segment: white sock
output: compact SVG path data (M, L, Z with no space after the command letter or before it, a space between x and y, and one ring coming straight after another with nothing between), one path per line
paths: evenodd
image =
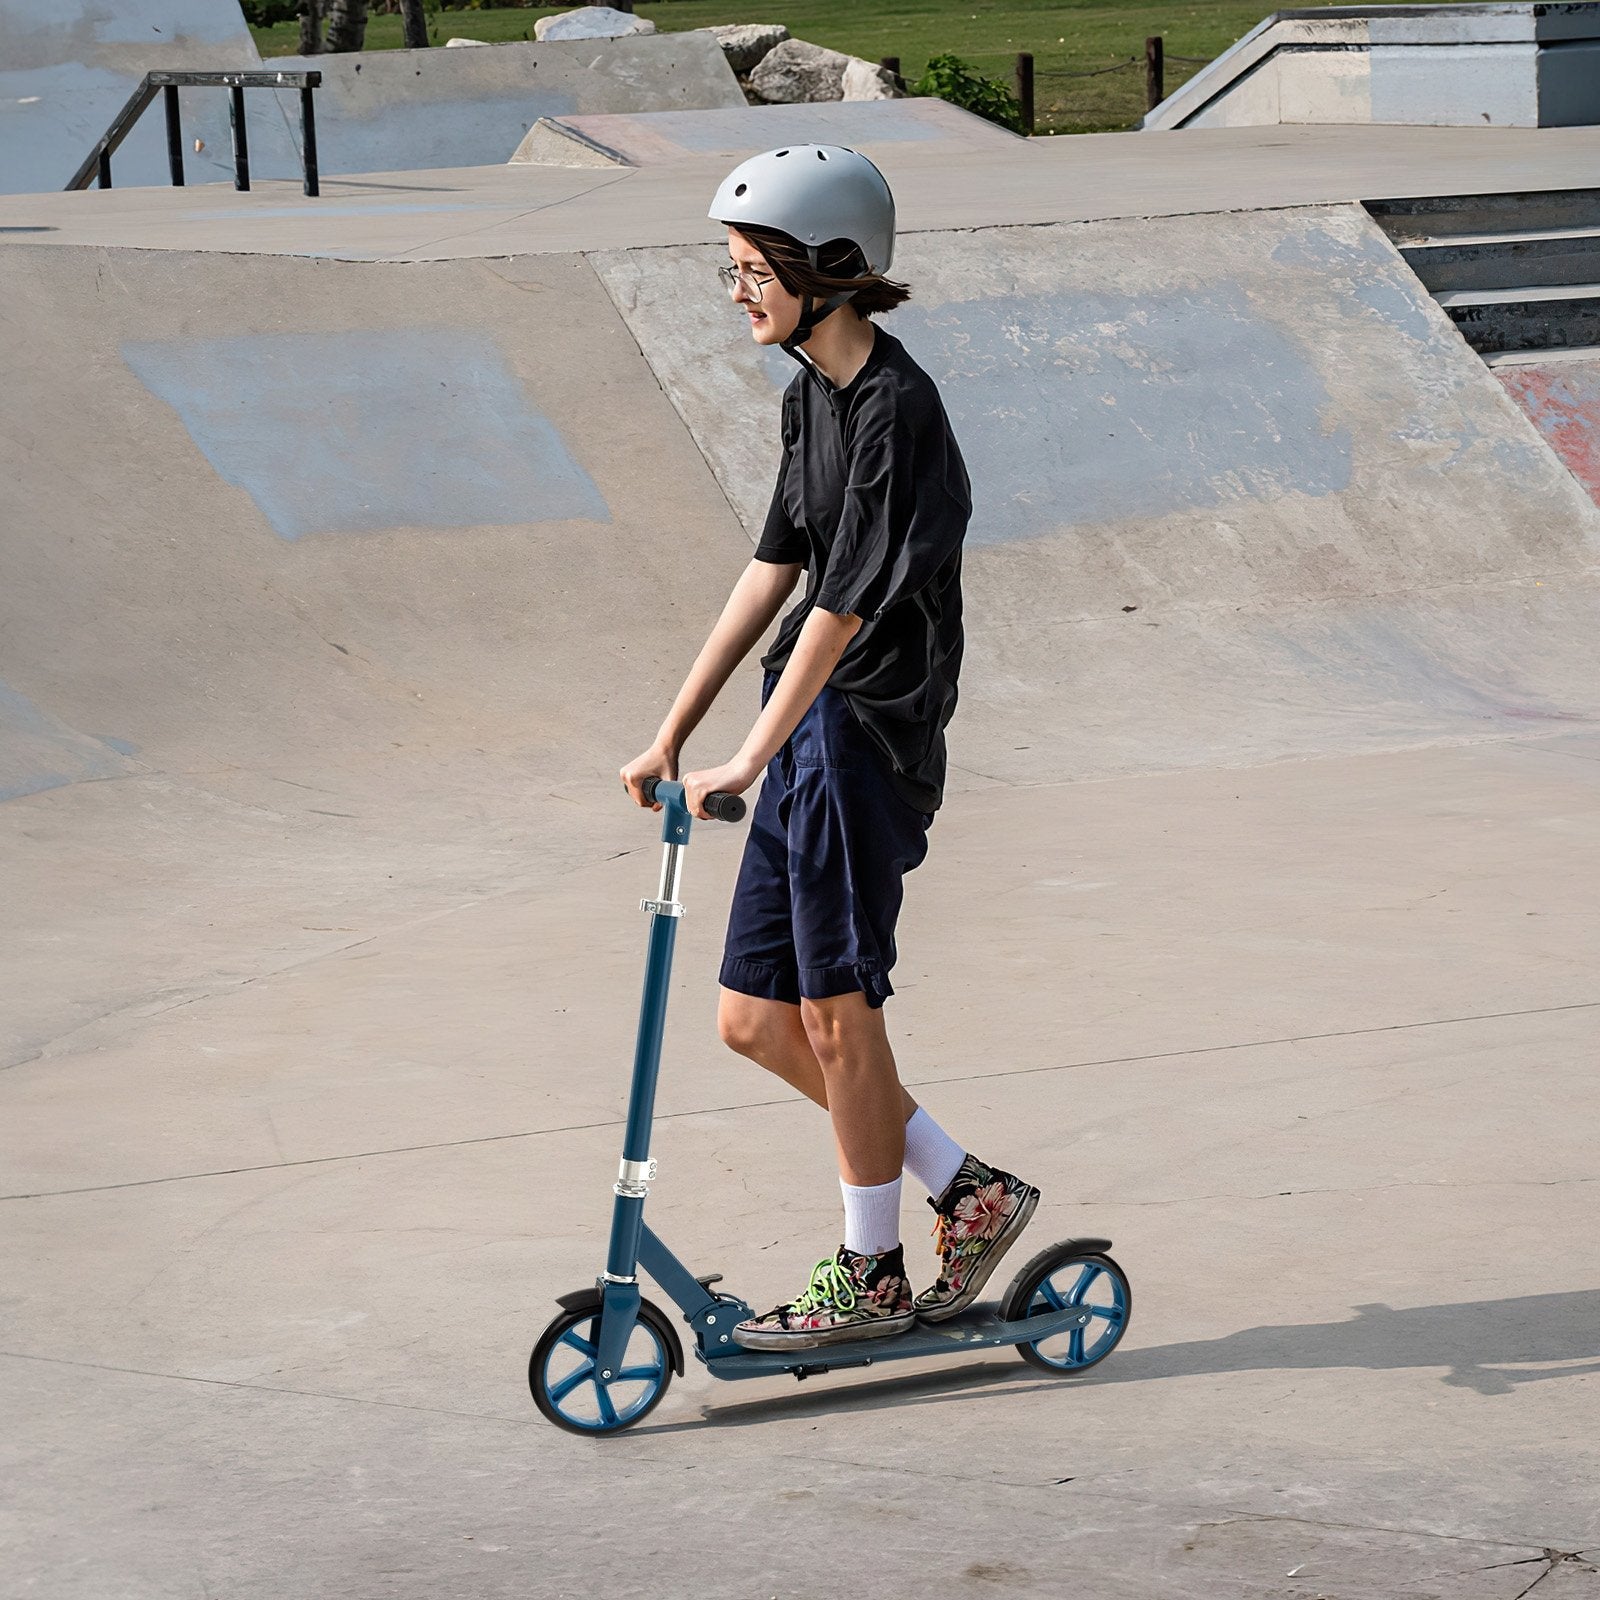
M908 1120L905 1131L905 1168L928 1189L930 1196L937 1200L952 1182L964 1161L967 1153L948 1136L922 1106Z
M880 1255L894 1249L900 1242L900 1204L902 1180L897 1178L888 1183L874 1186L853 1186L841 1180L845 1214L844 1246L848 1252L865 1255Z

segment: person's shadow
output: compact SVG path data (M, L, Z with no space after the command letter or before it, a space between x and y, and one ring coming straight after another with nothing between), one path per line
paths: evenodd
M1600 1289L1396 1310L1383 1304L1356 1305L1353 1318L1328 1323L1261 1326L1216 1338L1118 1350L1072 1383L1133 1383L1232 1372L1329 1368L1405 1369L1446 1368L1442 1382L1490 1396L1510 1393L1520 1384L1600 1372ZM1008 1379L1029 1390L1048 1391L1063 1382L1017 1364L1010 1350L994 1349L989 1360L887 1367L882 1377L831 1390L824 1383L806 1394L730 1403L709 1395L702 1422L647 1425L640 1432L670 1432L709 1425L750 1425L800 1410L871 1410L879 1407L949 1403Z
M1442 1382L1488 1395L1509 1394L1519 1384L1600 1371L1600 1289L1396 1310L1384 1304L1358 1305L1352 1319L1331 1323L1257 1327L1206 1341L1191 1341L1115 1351L1093 1375L1102 1382L1128 1382L1246 1370L1344 1367L1380 1369L1447 1367Z

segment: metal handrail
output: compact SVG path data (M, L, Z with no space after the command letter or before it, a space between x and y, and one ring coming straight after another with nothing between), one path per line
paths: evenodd
M250 189L248 142L244 103L245 88L295 88L299 89L302 142L303 190L309 198L320 194L313 95L323 79L320 71L155 71L149 73L67 184L66 191L84 190L97 178L100 189L112 188L111 158L160 90L164 94L169 166L173 185L185 185L178 90L183 87L224 87L230 90L230 115L236 191Z

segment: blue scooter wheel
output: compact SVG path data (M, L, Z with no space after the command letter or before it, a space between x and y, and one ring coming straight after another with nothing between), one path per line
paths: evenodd
M656 1307L643 1301L619 1369L609 1381L601 1377L596 1361L600 1314L598 1306L563 1312L547 1326L531 1353L528 1380L534 1401L545 1419L570 1432L593 1436L617 1432L638 1423L661 1401L672 1379L671 1330Z
M1016 1348L1022 1359L1039 1368L1060 1375L1076 1374L1104 1360L1121 1340L1131 1317L1131 1288L1121 1268L1107 1255L1083 1251L1082 1247L1068 1243L1052 1246L1029 1261L1008 1289L1001 1306L1001 1316L1008 1321L1080 1306L1092 1311L1089 1324Z

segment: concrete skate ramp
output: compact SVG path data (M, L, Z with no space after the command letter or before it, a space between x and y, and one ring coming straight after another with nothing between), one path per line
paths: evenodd
M1007 784L1200 763L1237 763L1525 728L1600 714L1600 690L1590 661L1600 520L1593 503L1480 363L1359 207L909 236L896 257L917 298L885 322L940 381L976 486L966 579L971 626L955 761ZM776 457L773 402L794 369L783 354L761 351L702 293L720 252L681 247L598 255L597 268L749 529L760 527Z
M164 1006L339 947L375 919L408 919L563 868L617 833L593 808L658 719L746 557L771 484L784 356L758 353L714 285L714 246L405 265L29 245L0 254L0 314L23 384L0 391L7 581L0 593L0 665L13 903L32 908L0 1060L82 1043L131 1009ZM1600 716L1592 656L1600 511L1356 207L911 235L898 258L918 297L888 323L941 380L978 494L966 571L969 646L952 752L951 796L986 788L1504 736ZM735 749L755 699L749 669L698 746Z
M561 256L416 268L269 258L41 249L0 252L0 326L11 363L31 381L0 386L0 482L6 484L0 600L0 793L9 904L30 910L4 934L8 990L0 1063L26 1057L75 1033L346 945L367 917L414 919L592 854L620 761L649 733L749 551L743 532L591 269ZM732 704L717 726L730 730L746 709Z
M273 59L282 70L316 69L324 75L317 102L319 160L331 174L461 167L507 162L538 119L580 113L680 111L745 105L744 97L719 45L709 33L689 31L617 39L515 43L475 49L364 52L347 55ZM292 95L281 94L283 114L293 116Z
M149 70L256 68L261 62L236 0L0 0L0 193L26 193L62 189ZM222 176L229 168L226 98L221 92L184 91L181 98L188 141L186 156L192 181ZM166 183L168 176L163 127L159 114L147 114L113 160L113 178L119 184ZM289 154L281 118L261 119L260 155L281 161ZM196 136L208 146L203 154L191 149Z
M827 102L779 106L744 106L723 109L581 115L543 119L533 127L511 159L518 163L565 165L615 164L635 167L715 156L734 160L788 143L834 143L872 154L875 147L913 144L923 152L948 154L1007 146L1020 152L1027 148L1021 137L934 96L909 99L863 102Z

